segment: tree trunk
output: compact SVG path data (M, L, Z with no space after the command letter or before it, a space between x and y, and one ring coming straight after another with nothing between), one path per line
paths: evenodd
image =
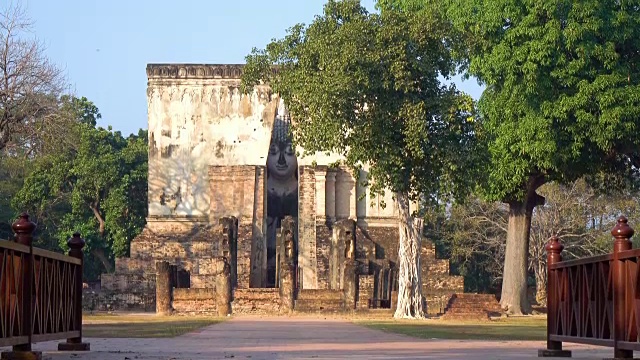
M90 207L96 219L99 223L99 233L101 237L104 237L105 229L105 222L98 209L98 203L97 200L95 204L91 203Z
M509 214L506 245L501 298L500 303L503 309L509 314L519 315L531 313L531 306L528 299L527 290L527 285L529 246L529 240L533 210L536 206L544 204L544 198L535 192L544 182L544 176L532 176L527 184L526 196L524 201L509 201Z
M421 240L420 227L416 228L416 224L410 212L409 205L409 199L407 193L396 193L396 204L398 209L399 219L399 280L398 301L395 313L394 318L416 319L425 318L426 307L423 303L421 273L420 259L421 247Z
M91 250L92 255L93 255L99 260L100 260L104 267L107 273L109 273L113 272L113 266L108 258L104 253L104 250L101 248L95 248Z
M536 300L538 304L542 306L546 306L547 296L547 276L546 263L539 260L535 265L534 269L536 281Z

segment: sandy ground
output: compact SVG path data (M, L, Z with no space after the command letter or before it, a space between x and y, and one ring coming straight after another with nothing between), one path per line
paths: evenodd
M91 352L57 352L57 341L34 344L34 350L42 351L46 359L59 360L78 359L117 360L231 359L421 359L537 359L537 350L545 347L544 341L480 341L458 340L423 340L369 329L355 325L346 320L333 318L275 317L237 317L225 322L204 328L189 334L169 339L110 339L90 338L84 339L91 344ZM599 359L613 356L613 349L570 344L566 344L565 349L573 351L573 359Z

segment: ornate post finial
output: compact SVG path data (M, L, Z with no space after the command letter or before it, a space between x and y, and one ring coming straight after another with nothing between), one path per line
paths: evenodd
M612 236L615 238L614 243L614 253L629 250L633 247L630 239L634 234L634 230L628 225L628 221L626 217L620 216L617 221L616 225L614 227L611 231Z
M75 250L82 250L86 243L84 239L82 239L80 233L76 232L75 232L72 237L68 239L67 243L70 249Z
M630 239L634 235L634 231L628 224L628 220L625 216L620 216L617 220L617 222L611 232L612 236L618 239Z
M549 240L545 246L545 249L547 253L547 260L548 264L558 263L562 261L562 257L561 253L564 248L564 244L560 243L558 235L553 235Z
M28 246L32 246L33 237L33 233L36 228L36 224L29 220L29 216L26 212L22 212L24 213L20 214L18 220L12 224L12 228L15 234L15 242Z

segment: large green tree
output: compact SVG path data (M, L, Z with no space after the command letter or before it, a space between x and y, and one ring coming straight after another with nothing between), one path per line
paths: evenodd
M263 50L255 50L248 58L242 81L247 90L264 80L285 101L294 120L293 139L308 153L331 151L344 156L345 163L355 170L367 166L368 178L363 179L373 192L393 191L400 216L399 293L396 317L423 317L420 271L420 236L408 207L410 200L421 196L428 201L456 190L461 195L468 187L462 183L471 176L466 172L473 168L465 165L475 157L473 131L474 121L472 100L451 86L442 85L441 79L449 76L454 68L445 36L447 26L434 17L396 12L380 14L368 13L357 0L328 1L322 13L309 25L298 24L291 28L283 39L273 41Z
M533 209L544 203L544 198L537 193L538 188L550 181L568 183L584 175L603 181L609 189L621 186L622 179L635 177L640 164L639 152L640 94L640 14L637 1L503 0L448 0L436 3L429 0L380 0L384 7L438 13L450 21L464 45L459 53L463 70L487 86L478 104L487 136L490 156L485 166L487 177L481 188L486 199L502 201L510 205L501 304L511 313L525 313L530 311L526 288L529 234Z
M94 126L100 112L87 98L67 98L68 106L75 110L77 121L69 131L73 135L74 143L64 149L41 156L33 160L33 170L26 176L22 188L14 195L12 205L18 211L27 211L33 214L39 225L39 231L50 238L55 238L63 249L67 239L74 231L79 231L87 241L87 251L93 259L98 260L101 265L88 270L88 276L92 277L104 270L111 271L113 257L127 255L130 240L138 234L144 225L147 207L147 133L143 131L125 138L118 132Z

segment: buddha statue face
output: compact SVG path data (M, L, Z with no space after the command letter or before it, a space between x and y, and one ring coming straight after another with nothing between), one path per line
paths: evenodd
M269 176L281 181L285 181L294 177L297 169L297 160L290 141L278 141L271 144L267 158L267 167L269 172Z
M271 142L267 159L268 176L273 180L287 182L295 178L297 170L297 161L295 152L292 146L291 138L289 133L291 122L290 118L283 101L281 100L274 122L272 131Z

